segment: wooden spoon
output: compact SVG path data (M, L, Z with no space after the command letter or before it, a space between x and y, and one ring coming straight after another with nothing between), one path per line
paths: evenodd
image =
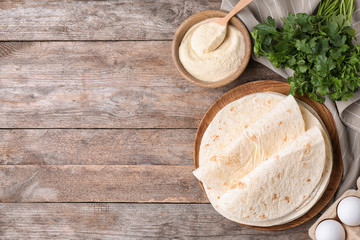
M207 23L210 22L214 22L219 24L223 26L226 26L231 18L237 13L244 8L254 0L240 0L234 7L225 17L221 18L216 18L208 20Z
M227 25L229 21L234 15L245 7L254 0L240 0L234 7L225 17L221 18L216 18L210 19L206 21L196 29L192 37L191 42L192 47L195 52L200 55L207 53L214 50L219 47L225 38L227 29ZM216 25L209 26L211 23L215 23Z

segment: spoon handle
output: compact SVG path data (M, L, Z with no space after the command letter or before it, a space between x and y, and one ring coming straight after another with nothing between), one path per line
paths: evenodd
M229 20L238 12L244 8L254 0L240 0L234 7L223 19L224 19L223 22L225 26Z

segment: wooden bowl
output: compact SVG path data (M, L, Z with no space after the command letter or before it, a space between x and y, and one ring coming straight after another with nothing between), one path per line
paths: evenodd
M182 23L176 32L172 44L172 57L176 67L183 77L193 83L199 86L210 88L214 88L226 85L238 78L242 74L246 67L249 61L251 53L251 41L250 36L247 29L243 23L237 17L233 17L229 23L239 29L244 38L245 44L245 55L243 59L241 64L236 72L225 78L221 80L214 82L209 82L200 80L196 78L186 71L180 61L179 56L179 47L186 32L194 25L200 22L210 18L219 17L224 17L228 12L217 10L208 10L196 14L191 16Z
M295 95L296 98L309 105L317 112L329 133L333 149L333 166L329 183L325 191L317 203L304 215L290 222L284 224L268 227L261 227L246 225L244 225L252 228L262 230L281 230L291 228L297 226L306 222L314 217L327 205L334 195L341 181L343 169L339 139L334 120L328 109L322 104L306 97ZM290 87L288 83L268 80L261 81L257 81L244 84L233 89L226 93L215 102L209 109L204 116L197 131L195 140L194 153L194 162L195 168L199 168L199 152L202 138L207 128L217 113L228 104L245 96L253 93L262 92L278 92L286 95L289 93ZM199 181L204 193L206 193L201 182Z

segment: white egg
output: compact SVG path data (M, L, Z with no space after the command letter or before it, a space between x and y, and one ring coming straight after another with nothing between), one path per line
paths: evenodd
M345 240L345 231L342 225L338 222L334 220L323 220L317 227L315 233L315 239L318 240Z
M347 197L340 201L337 208L337 213L340 220L345 224L351 226L356 226L360 225L360 198L356 197Z

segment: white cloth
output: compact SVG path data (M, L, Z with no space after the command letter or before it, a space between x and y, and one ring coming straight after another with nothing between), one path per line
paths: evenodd
M358 91L353 98L348 101L334 102L327 98L325 102L326 106L333 115L339 136L344 168L343 178L335 198L340 197L345 191L351 188L356 188L356 180L360 174L360 97L360 91ZM278 25L282 22L280 18L287 17L289 12L294 13L313 13L321 0L255 0L236 15L240 18L247 27L249 31L252 31L254 26L266 20L268 16L273 17ZM253 56L254 60L263 64L285 78L292 76L292 69L283 70L275 67L266 58L257 58ZM356 7L353 15L352 24L356 31L356 35L358 38L358 44L360 41L360 0L353 0ZM221 10L230 11L236 4L239 0L223 0L221 6Z

